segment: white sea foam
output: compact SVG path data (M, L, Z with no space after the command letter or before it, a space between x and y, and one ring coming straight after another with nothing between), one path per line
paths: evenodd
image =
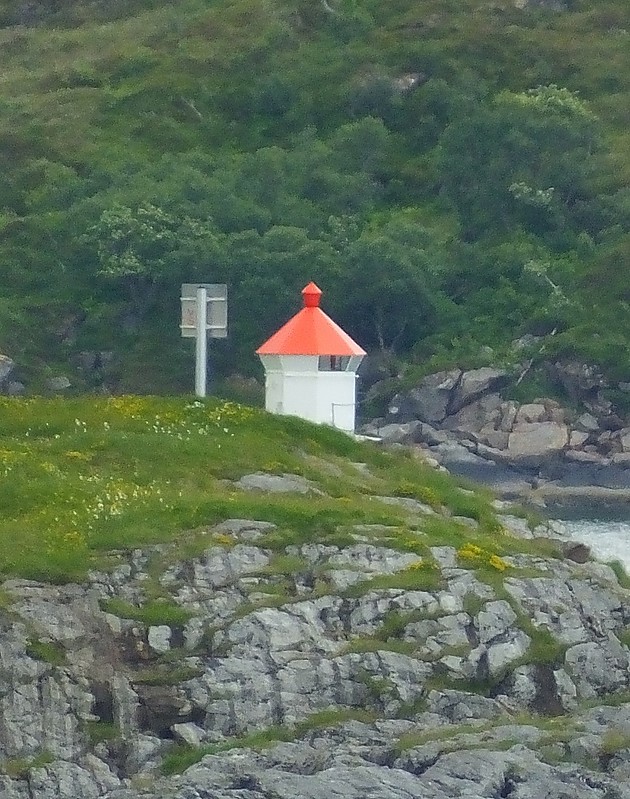
M564 520L554 521L554 525L565 536L571 539L585 543L590 547L593 554L597 559L606 562L617 560L624 564L625 568L630 572L630 523L617 521Z

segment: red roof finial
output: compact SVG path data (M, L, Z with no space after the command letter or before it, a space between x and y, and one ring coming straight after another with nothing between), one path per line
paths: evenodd
M322 292L316 284L311 281L302 291L304 306L308 308L314 308L319 307Z

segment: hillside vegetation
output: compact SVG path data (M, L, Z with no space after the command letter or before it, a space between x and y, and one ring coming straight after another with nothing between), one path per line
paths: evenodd
M81 352L109 353L102 369L72 376L74 384L88 389L104 381L114 391L180 391L190 385L191 345L178 336L180 282L227 282L230 290L230 338L212 348L218 373L258 374L253 350L297 306L297 291L312 278L325 289L324 306L367 349L392 351L409 363L422 366L516 360L511 341L528 333L538 337L534 351L597 362L613 380L628 380L629 291L624 269L630 249L630 46L630 10L625 0L571 0L562 11L535 4L520 10L509 0L397 0L383 5L372 0L258 0L87 2L0 2L0 282L0 350L18 362L20 379L36 390L43 375L67 373Z
M487 561L507 553L529 550L535 544L504 535L488 495L472 491L404 453L388 453L372 445L359 443L342 433L293 418L280 418L246 406L225 402L126 396L106 399L2 400L0 423L0 472L3 488L3 513L0 522L0 574L53 581L82 580L89 569L106 568L116 563L116 556L150 544L175 543L180 557L208 548L208 529L227 518L258 519L278 527L263 543L284 556L287 547L313 542L343 546L355 541L357 528L364 525L373 542L426 556L427 568L410 577L420 583L431 580L429 545L449 543L460 548L474 543ZM239 481L247 474L290 475L304 483L276 493L250 490ZM425 516L420 530L409 526L409 509L404 498L421 503ZM381 496L402 499L379 502ZM298 566L287 563L286 568L293 573Z

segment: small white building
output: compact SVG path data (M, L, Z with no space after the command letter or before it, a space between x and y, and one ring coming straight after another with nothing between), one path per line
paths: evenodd
M347 432L354 432L355 422L356 388L357 369L366 352L328 316L319 307L322 292L312 281L302 291L305 306L256 351L261 359L266 374L266 409L273 413L297 416L313 422L328 424Z

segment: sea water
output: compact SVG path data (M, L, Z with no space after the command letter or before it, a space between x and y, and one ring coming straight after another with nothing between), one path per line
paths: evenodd
M587 519L556 519L553 523L565 537L581 542L589 546L595 558L604 562L620 561L630 573L630 522L615 520Z

